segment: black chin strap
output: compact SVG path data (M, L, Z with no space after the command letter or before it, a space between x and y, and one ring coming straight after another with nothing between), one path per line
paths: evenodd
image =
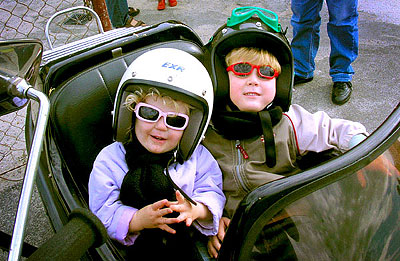
M168 171L170 164L172 164L176 159L176 152L175 150L174 156L168 162L166 169L166 175L168 179L174 188L174 189L179 191L184 197L186 199L190 202L195 205L197 205L197 203L193 200L177 185L175 183L170 176L169 169Z
M276 154L274 137L272 125L272 122L270 114L268 111L262 111L258 113L260 118L261 125L263 132L264 138L264 142L266 157L266 165L271 168L275 166L276 164Z

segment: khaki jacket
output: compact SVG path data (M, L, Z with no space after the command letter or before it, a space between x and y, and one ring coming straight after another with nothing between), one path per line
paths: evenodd
M350 140L355 134L366 133L365 127L359 123L349 121L341 119L331 119L326 113L320 112L312 114L297 105L292 105L288 113L284 114L280 122L273 128L276 150L276 164L273 168L269 168L265 163L266 158L263 140L263 136L242 140L229 140L222 137L211 125L208 129L203 143L216 159L223 173L223 189L226 197L225 216L231 218L240 201L251 191L259 186L282 177L292 175L300 171L296 162L303 155L310 151L319 152L333 148L339 151L346 151Z
M223 189L226 197L225 214L231 218L240 201L251 191L259 186L281 177L295 173L298 169L296 163L298 152L294 133L287 118L283 117L281 121L274 128L274 133L280 133L280 135L275 135L275 139L277 158L277 163L273 168L269 168L265 163L266 158L262 136L250 139L242 140L229 140L225 139L212 128L207 129L206 138L203 143L217 160L220 167L223 173Z

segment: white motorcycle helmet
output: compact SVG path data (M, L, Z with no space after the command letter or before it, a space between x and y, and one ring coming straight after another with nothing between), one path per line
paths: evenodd
M159 48L148 51L136 58L130 65L125 72L119 84L114 105L113 116L113 132L114 140L122 142L126 142L129 136L127 135L132 125L133 117L133 112L129 111L124 105L125 100L127 96L138 88L145 90L154 87L163 94L175 99L183 101L189 104L193 107L190 112L188 125L184 131L182 138L178 146L177 155L177 159L181 162L188 159L192 154L203 138L211 117L214 96L212 82L207 70L199 60L192 55L179 49L167 48Z

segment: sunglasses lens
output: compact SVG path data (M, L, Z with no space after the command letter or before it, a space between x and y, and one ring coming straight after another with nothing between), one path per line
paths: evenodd
M157 121L159 114L160 113L156 110L152 108L144 106L141 106L139 109L139 113L138 111L139 116L147 120L153 121Z
M239 63L235 65L234 65L233 69L235 73L244 74L249 74L251 72L252 68L252 66L250 64L246 63Z
M274 69L269 66L264 66L260 67L259 71L262 76L267 77L272 77L276 74L275 73Z
M181 128L185 126L186 122L186 118L185 118L181 116L168 116L166 120L167 125L177 128Z

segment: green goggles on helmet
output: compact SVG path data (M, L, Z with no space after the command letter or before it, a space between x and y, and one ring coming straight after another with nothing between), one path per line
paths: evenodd
M274 31L279 32L281 31L281 26L278 21L278 15L275 13L269 10L263 8L255 7L240 7L234 9L230 18L228 18L227 22L227 26L234 26L243 22L247 20L253 16L255 14L266 24L271 27Z

